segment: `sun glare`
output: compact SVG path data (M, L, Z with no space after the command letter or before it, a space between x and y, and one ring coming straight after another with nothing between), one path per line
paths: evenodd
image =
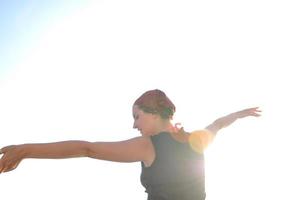
M185 131L193 130L189 140L192 149L199 153L204 152L206 163L206 174L207 200L236 199L252 200L257 199L282 199L301 200L299 182L301 178L299 118L301 113L301 80L300 76L301 58L301 31L298 26L301 12L298 6L284 5L280 2L260 1L247 3L239 2L208 2L152 1L143 3L139 1L90 1L85 6L49 25L42 35L34 41L35 46L27 51L25 59L18 60L18 66L4 77L0 88L0 122L1 145L31 142L47 142L71 139L80 139L92 141L103 140L114 141L138 136L132 128L131 107L134 99L143 91L156 88L165 90L177 106L176 116L184 125ZM45 199L85 199L89 195L90 199L120 199L125 198L146 199L146 195L139 181L140 163L124 164L84 159L59 161L26 160L15 172L1 175L0 180L1 195L9 199L41 199L41 195ZM214 138L203 128L218 117L251 106L259 106L263 111L263 117L242 119L222 131Z
M191 132L189 138L189 143L192 149L196 152L201 154L207 147L212 141L214 137L213 134L205 129L204 130L200 130Z

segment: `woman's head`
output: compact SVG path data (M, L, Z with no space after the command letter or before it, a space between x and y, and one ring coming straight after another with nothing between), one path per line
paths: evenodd
M147 113L156 114L157 114L163 119L172 119L173 115L175 111L175 107L171 100L169 99L163 91L156 89L155 90L151 90L144 93L134 102L134 105L138 106L141 110Z
M175 107L171 100L167 97L165 93L157 89L154 90L151 90L144 93L134 102L133 106L134 128L136 128L142 132L142 134L146 134L149 135L153 133L159 129L159 125L168 124L172 118L175 111Z

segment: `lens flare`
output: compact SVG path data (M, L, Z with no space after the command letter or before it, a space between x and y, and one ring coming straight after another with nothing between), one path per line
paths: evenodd
M210 131L204 129L202 130L197 130L190 133L189 139L189 143L192 149L196 152L201 154L208 145L210 144L214 137L214 133L213 135Z

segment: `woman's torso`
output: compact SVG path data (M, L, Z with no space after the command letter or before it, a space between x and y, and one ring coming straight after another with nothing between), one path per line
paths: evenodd
M193 151L188 143L176 141L169 132L162 132L158 134L150 137L155 151L155 159L149 167L145 167L144 163L142 163L141 183L145 187L148 194L148 200L185 200L202 200L205 198L204 177L204 155Z

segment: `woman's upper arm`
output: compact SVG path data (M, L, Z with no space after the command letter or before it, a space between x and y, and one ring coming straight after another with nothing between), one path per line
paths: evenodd
M216 135L217 133L221 128L217 123L213 123L211 124L204 128L204 129L209 131L213 134Z
M88 147L88 157L94 158L97 159L113 161L120 162L129 162L144 161L148 160L148 157L153 154L152 153L153 148L152 143L149 137L145 137L142 136L134 138L128 140L115 142L94 142L89 144Z

